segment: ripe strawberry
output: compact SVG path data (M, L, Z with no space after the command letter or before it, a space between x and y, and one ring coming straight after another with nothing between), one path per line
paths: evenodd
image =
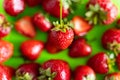
M120 70L120 54L118 54L116 58L116 61L118 69Z
M44 45L42 41L34 40L26 40L28 41L24 41L21 45L20 48L23 56L30 60L36 60L40 55L43 49Z
M4 15L0 14L0 37L4 37L8 35L11 31L12 26L6 19Z
M40 4L42 0L25 0L25 2L29 5L27 6L34 7Z
M88 66L79 66L75 69L74 76L74 80L96 80L95 72L92 70L93 69Z
M10 58L13 54L13 49L14 47L12 43L2 40L0 40L0 64L3 63Z
M13 67L9 66L5 66L5 67L9 73L11 77L15 76L15 69Z
M55 60L49 60L44 63L43 64L40 70L41 77L40 75L39 80L49 80L47 79L54 80L70 80L70 68L68 64L66 64L68 63L62 60L58 60L54 59Z
M116 6L109 0L89 0L87 7L89 8L89 11L86 13L87 21L88 19L91 24L95 24L95 25L99 23L102 23L106 25L111 24L116 18L118 14L118 10Z
M20 65L16 71L16 80L39 80L37 78L39 74L39 69L40 65L36 63L25 63L21 65Z
M12 80L12 78L9 72L10 71L6 68L7 67L0 64L0 80Z
M92 48L91 47L86 41L84 38L79 38L73 42L70 48L69 52L69 56L74 58L75 57L84 57L90 55L91 51L92 53Z
M74 33L78 36L83 36L87 34L87 33L92 27L86 20L79 16L74 16L72 20L73 27Z
M4 8L7 13L12 16L16 16L22 12L23 12L24 8L25 10L25 5L24 0L4 0L4 1L3 5L4 3Z
M120 36L120 30L116 28L110 28L112 29L107 29L109 30L105 31L102 37L102 44L105 49L111 50L115 52L116 53L120 53L120 38L119 40Z
M31 17L27 16L26 16L22 18L17 21L16 21L15 25L15 29L21 34L28 37L32 38L35 37L36 33L36 32L33 25L31 21Z
M114 59L113 58L109 58L109 56L103 52L100 52L98 53L92 57L88 60L87 65L91 67L96 73L104 74L108 72L110 70L112 70L112 65L114 65L113 62L114 64Z
M41 31L46 32L51 29L52 25L49 20L45 18L42 14L43 13L36 13L33 18L33 22Z
M112 73L105 76L105 80L120 80L120 73L118 72L114 72L116 73Z
M60 18L60 0L44 0L42 3L42 5L45 11L54 16L58 18ZM69 12L69 5L68 1L64 0L62 0L63 5L62 12L62 17L64 18L68 16Z

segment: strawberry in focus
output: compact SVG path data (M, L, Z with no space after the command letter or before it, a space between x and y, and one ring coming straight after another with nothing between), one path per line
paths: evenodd
M14 47L12 43L2 40L0 40L0 64L5 62L6 61L7 61L11 56L12 58L13 52Z
M95 71L94 73L93 69L88 66L79 66L75 69L74 76L74 80L96 80Z
M91 54L92 50L91 46L88 44L84 38L79 38L74 41L73 42L70 47L69 54L69 56L74 58L77 57L83 57L87 56Z
M25 3L24 0L4 0L4 1L3 5L4 3L4 8L7 13L12 16L16 16L24 11L25 7Z
M41 77L40 75L39 80L49 80L47 79L54 80L70 80L70 68L67 62L66 62L62 60L52 59L53 60L49 60L43 63L43 65L41 67L40 71ZM44 73L45 72L47 73Z
M44 16L43 15L42 13L36 13L33 17L33 22L41 31L46 32L51 29L52 25L48 19Z
M8 22L3 14L0 14L0 38L7 36L9 34L10 34L12 27L12 25Z
M43 9L50 14L58 18L60 18L60 7L59 3L60 5L60 0L44 0L42 3ZM62 0L63 5L62 8L62 17L64 18L68 16L69 12L69 2L68 4L67 0Z
M112 71L112 66L114 65L115 61L113 57L112 58L107 55L107 54L103 52L100 52L98 53L92 57L88 60L87 65L91 67L96 73L104 74L110 72L108 71Z
M83 18L79 16L74 16L71 22L72 22L73 26L73 30L75 34L75 35L79 36L83 36L87 34L90 29L91 31L92 27L84 18Z
M16 73L16 77L15 75L16 80L39 80L37 79L39 74L39 69L40 65L36 63L25 63L21 65L17 68Z
M118 72L113 72L115 73L108 74L106 75L104 80L120 80L120 73Z
M0 80L12 80L12 77L9 70L6 68L6 66L0 64Z
M15 22L15 29L21 34L27 37L34 38L36 36L36 32L34 28L34 25L32 24L31 17L27 16L25 16Z
M23 56L30 60L36 60L40 55L43 49L44 45L45 44L41 41L35 40L27 40L25 41L21 44L20 49L21 51Z
M29 5L27 6L34 7L40 4L42 0L25 0L25 2Z
M89 22L91 24L95 24L93 25L99 24L103 24L107 25L113 23L116 19L118 15L118 10L116 6L111 2L113 1L107 0L89 0L87 7L88 8L88 12L86 14L86 18Z

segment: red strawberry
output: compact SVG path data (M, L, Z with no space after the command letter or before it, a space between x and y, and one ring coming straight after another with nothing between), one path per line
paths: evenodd
M33 18L33 22L41 31L46 32L49 30L51 30L49 29L53 26L52 25L49 20L45 18L42 14L43 13L36 13Z
M23 56L24 56L28 59L32 60L36 60L40 55L42 50L43 50L44 45L42 41L34 40L28 40L26 41L25 41L22 43L20 48Z
M4 0L4 1L3 5L4 3L4 8L7 13L12 16L16 16L22 12L23 12L24 8L25 10L25 5L24 0Z
M120 80L120 73L118 72L114 72L116 73L112 73L105 76L105 80Z
M79 38L73 42L70 48L69 52L69 56L72 57L83 57L87 56L91 54L92 50L91 46L88 44L84 38Z
M7 70L6 66L0 65L0 80L12 80L12 78L10 74L8 68Z
M2 40L0 40L0 64L3 63L10 58L13 54L13 49L14 47L12 43Z
M40 71L41 77L40 75L39 80L49 80L47 79L54 80L70 80L70 67L69 66L65 61L61 60L57 60L53 59L55 60L49 60L44 63L41 68Z
M79 16L74 16L72 20L73 27L74 33L78 36L84 36L86 33L87 35L87 33L92 27L86 20Z
M21 65L20 65L16 71L16 80L39 80L37 78L39 74L39 69L40 65L36 63L25 63Z
M116 58L116 62L119 70L120 70L120 54L118 54Z
M26 16L22 18L17 21L16 21L15 25L15 29L20 33L25 36L32 38L35 37L36 33L36 32L33 25L31 21L31 17L27 16Z
M75 80L96 80L95 72L92 70L93 69L88 66L79 66L75 69L74 76L75 74L74 79Z
M58 18L60 18L60 0L44 0L42 3L42 5L45 11L46 11L52 15ZM68 16L69 12L69 5L67 1L66 0L62 0L63 2L62 1L63 5L62 12L62 17L64 18Z
M0 14L0 37L4 37L8 35L11 31L12 26L6 19L4 15Z
M116 53L120 53L120 30L116 28L110 28L112 29L107 29L109 30L105 31L102 37L102 44L105 49L111 50L115 52Z
M5 66L6 68L7 69L8 69L10 75L12 78L15 74L15 69L13 67L9 66Z
M115 20L118 14L118 10L116 6L109 0L89 0L87 7L89 8L89 10L86 14L87 20L89 20L90 23L94 24L101 23L106 24L104 25L110 24Z
M28 6L32 7L36 6L40 4L42 0L25 0L25 1L28 5Z
M74 37L74 33L72 29L69 29L64 32L60 31L52 30L51 31L49 34L48 40L52 41L53 46L54 46L59 49L65 49L69 47L72 42Z
M53 45L50 41L48 41L45 46L46 49L49 53L54 54L60 51L60 50Z
M103 52L100 52L98 53L92 57L88 60L87 65L91 67L96 73L104 74L108 72L108 71L112 69L111 66L113 65L114 61L114 59L109 58L108 55Z

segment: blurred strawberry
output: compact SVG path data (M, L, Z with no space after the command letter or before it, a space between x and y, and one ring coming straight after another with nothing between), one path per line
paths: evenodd
M25 0L25 2L29 5L27 6L34 7L40 4L42 0Z

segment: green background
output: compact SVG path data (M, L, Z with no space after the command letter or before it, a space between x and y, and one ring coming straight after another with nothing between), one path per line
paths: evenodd
M62 59L68 62L72 70L73 70L79 65L85 65L86 63L89 58L90 57L96 53L99 52L103 51L107 52L109 52L104 49L103 48L101 44L101 37L104 31L108 29L109 28L114 27L115 23L115 21L113 24L105 26L106 25L98 25L94 26L94 27L86 36L87 40L88 38L88 43L92 46L92 50L93 50L91 55L87 57L79 58L70 58L68 55L68 49L65 50L60 52L57 54L50 54L45 50L43 50L40 56L35 62L37 62L41 64L46 61L50 59ZM6 37L2 39L12 42L14 45L14 55L9 60L4 63L6 65L13 66L11 67L17 68L21 63L22 65L25 61L24 58L21 57L21 53L19 49L21 43L26 40L30 39L30 38L25 37L20 34L19 34L13 27L12 32ZM0 0L0 13L4 14L9 21L13 24L15 23L15 21L19 19L23 16L31 16L37 12L44 12L42 8L41 9L41 5L36 7L32 8L26 6L25 10L24 11L24 12L19 15L15 17L10 16L4 11L3 6L3 0ZM72 18L74 15L78 15L84 17L85 17L86 7L86 3L89 1L87 0L82 0L82 4L78 5L76 5L77 9L76 8L74 14L70 14L68 17L68 20L72 19ZM46 42L47 37L47 33L41 32L40 30L36 29L37 30L37 34L35 38L34 39L40 40ZM119 9L120 10L120 4L120 0L112 0L113 2ZM97 80L103 80L104 76L104 75L97 74ZM51 16L47 17L52 21L50 22L54 21L59 20ZM114 71L118 71L115 65ZM118 19L120 16L120 11L119 12Z

